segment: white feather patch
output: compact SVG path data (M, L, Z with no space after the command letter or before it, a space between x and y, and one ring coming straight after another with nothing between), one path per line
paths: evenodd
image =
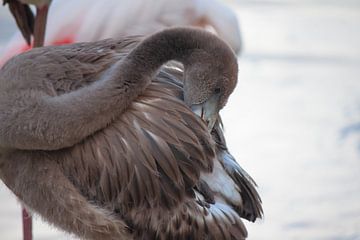
M238 188L236 184L224 169L217 159L215 159L214 164L214 168L212 173L202 174L201 174L200 178L206 182L211 189L213 191L219 196L223 195L227 199L233 201L231 202L241 203L242 201L240 194L240 190Z

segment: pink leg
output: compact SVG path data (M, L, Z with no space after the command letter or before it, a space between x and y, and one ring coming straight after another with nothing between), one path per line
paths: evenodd
M23 240L32 240L32 218L28 213L24 207L22 209L23 230Z

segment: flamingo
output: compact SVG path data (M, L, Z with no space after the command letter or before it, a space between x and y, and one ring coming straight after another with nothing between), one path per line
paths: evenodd
M238 72L236 56L226 43L212 34L202 30L189 28L170 28L142 39L131 37L119 40L109 39L95 42L37 48L17 56L8 61L0 71L0 177L9 188L28 206L52 224L80 237L96 240L103 239L176 239L243 240L248 236L241 217L253 221L262 216L261 202L253 181L228 152L219 122L219 110L223 108L236 85ZM175 69L171 62L164 66L171 59L182 63L184 69Z
M168 27L175 26L196 26L208 29L217 33L219 37L226 41L238 55L241 51L242 43L239 25L237 17L234 11L228 6L219 0L159 0L155 1L141 0L83 0L69 1L56 0L52 1L46 34L45 45L57 45L88 41L94 41L109 38L118 38L133 35L147 35ZM20 34L15 34L6 46L0 64L1 65L13 56L22 52L30 49L30 46L24 42Z
M196 25L206 27L211 27L232 46L235 52L239 53L241 48L241 39L236 17L230 9L215 0L210 1L198 0L188 1L182 1L180 5L170 1L158 1L156 6L144 6L145 1L132 1L131 3L124 1L122 5L117 1L98 2L80 1L69 3L58 4L58 8L54 14L54 23L50 21L49 40L47 44L54 45L71 43L76 41L93 40L131 34L148 34L164 27L175 25ZM0 62L0 64L12 56L21 52L29 49L31 35L34 34L34 47L38 47L44 45L44 39L47 13L51 0L4 0L4 3L8 3L9 7L15 18L27 45L19 43L19 36L15 37L8 46L4 57ZM117 16L127 19L131 19L131 15L135 15L139 12L144 13L143 8L147 9L144 15L137 18L138 22L130 21L129 24L124 24L120 27L115 24L108 24L104 26L104 23L112 23L106 20L110 18L116 23L117 21L122 22ZM24 208L23 212L24 230L24 235L26 239L31 239L31 219ZM35 23L35 27L33 27L33 16L31 11L27 4L35 4L37 11ZM62 17L65 13L67 15L66 20ZM100 7L103 11L97 11ZM124 4L129 7L123 8ZM88 9L83 8L88 5ZM63 19L59 22L55 20ZM134 25L129 27L130 23ZM102 17L99 13L103 13Z

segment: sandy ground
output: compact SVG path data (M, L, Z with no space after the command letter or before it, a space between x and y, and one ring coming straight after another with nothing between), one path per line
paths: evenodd
M249 239L256 240L266 239L349 240L360 240L360 61L360 2L355 0L320 0L310 1L280 0L276 1L262 0L239 0L231 2L238 14L244 38L245 50L240 62L239 83L226 108L222 113L226 129L226 135L229 147L239 162L257 181L264 204L265 219L253 224L248 222ZM20 207L15 198L4 186L0 184L0 239L12 240L21 239L21 228ZM35 222L34 233L35 239L72 239L71 237L52 228L37 218ZM0 7L0 45L3 45L14 31L14 25L4 9Z

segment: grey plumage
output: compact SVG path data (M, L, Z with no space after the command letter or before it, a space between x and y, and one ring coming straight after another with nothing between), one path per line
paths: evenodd
M221 128L217 122L211 134L205 123L190 110L189 106L207 101L214 94L213 89L220 89L217 108L222 108L235 86L237 78L236 58L226 44L211 34L199 30L179 28L163 31L139 42L139 37L120 40L105 40L93 43L80 43L67 46L39 48L14 58L0 70L0 176L7 186L27 205L51 223L67 231L88 239L243 239L248 235L240 217L253 220L261 216L262 212L260 199L249 176L242 170L227 151ZM164 63L172 59L184 62L184 70L177 70L168 66L160 68ZM223 191L217 186L223 182L225 188L235 191ZM197 89L196 96L192 89Z

